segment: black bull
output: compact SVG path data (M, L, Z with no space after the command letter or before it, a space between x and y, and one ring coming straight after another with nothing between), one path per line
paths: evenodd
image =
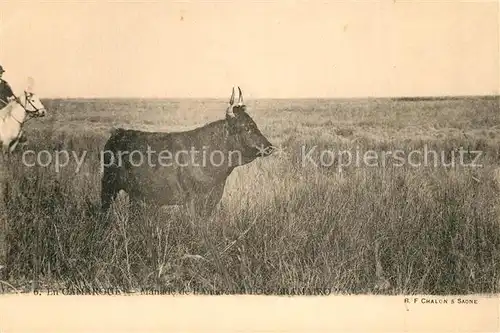
M207 216L211 214L223 195L226 180L234 168L251 162L260 156L266 156L272 153L273 146L261 132L247 112L240 91L239 104L234 106L234 89L225 118L190 131L163 133L121 129L114 129L104 148L103 157L103 172L101 193L102 209L106 212L120 190L127 191L131 205L136 205L141 202L157 205L185 205L193 216Z

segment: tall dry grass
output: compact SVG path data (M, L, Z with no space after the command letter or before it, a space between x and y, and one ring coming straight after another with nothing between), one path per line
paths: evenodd
M21 163L21 153L7 164L9 175L6 193L8 224L7 232L9 284L21 288L32 288L34 280L40 288L118 287L124 290L147 288L225 293L308 293L329 290L340 293L429 294L491 293L500 291L500 245L498 153L500 128L497 99L465 99L437 101L252 101L252 115L265 135L274 143L282 145L286 153L258 160L235 170L228 180L221 205L210 221L196 221L194 228L181 209L144 210L128 214L125 195L120 197L109 215L99 213L100 176L99 155L112 125L149 129L176 130L195 126L222 117L222 101L125 101L47 101L53 118L37 124L33 122L27 130L30 142L26 149L54 151L64 149L87 154L82 171L75 173L74 161L57 173L50 167L29 167ZM303 166L300 157L301 148L314 146L325 149L373 150L377 152L399 149L406 153L428 147L446 153L446 159L459 148L482 151L481 167L420 167L387 165L347 167L338 172L337 164L327 167ZM471 162L472 155L466 153L465 162Z

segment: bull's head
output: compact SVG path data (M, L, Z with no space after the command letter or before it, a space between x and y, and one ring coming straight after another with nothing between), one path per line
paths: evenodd
M271 154L273 150L273 146L263 134L261 133L256 124L246 111L246 106L244 103L242 93L240 87L238 87L239 95L238 101L235 105L235 91L233 86L232 93L226 113L226 119L229 125L229 134L235 149L239 150L247 163L260 156L267 156Z

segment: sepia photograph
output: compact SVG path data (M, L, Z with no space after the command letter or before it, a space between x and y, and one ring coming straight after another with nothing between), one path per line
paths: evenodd
M131 303L135 296L155 302L166 296L192 301L200 295L231 301L241 296L276 297L277 301L363 297L377 305L359 313L384 307L379 297L399 297L394 301L402 312L416 306L453 311L471 311L494 299L486 313L492 316L473 323L476 330L499 331L500 255L500 64L499 3L495 1L246 1L0 1L0 312L12 312L21 296L47 300L51 297L88 303L88 295ZM466 316L454 314L446 320L466 320Z

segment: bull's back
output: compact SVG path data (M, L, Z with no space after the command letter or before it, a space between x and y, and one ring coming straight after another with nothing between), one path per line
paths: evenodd
M136 150L142 150L146 151L148 145L152 147L153 145L157 148L160 146L168 146L171 135L170 133L152 132L146 132L135 130L119 128L112 129L111 135L105 145L105 150L115 153Z

